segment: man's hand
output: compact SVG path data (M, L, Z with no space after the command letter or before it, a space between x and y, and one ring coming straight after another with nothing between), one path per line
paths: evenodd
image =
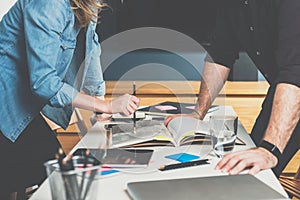
M222 160L217 164L215 169L220 170L223 172L231 174L238 174L244 170L249 169L248 173L254 175L258 173L259 171L272 168L276 166L278 161L276 157L271 153L265 149L260 147L258 148L254 148L242 151L226 154Z
M190 114L178 114L167 116L165 120L164 125L167 126L171 120L172 120L177 117L182 117L180 116L184 117L188 117L195 118L199 119L199 115L195 112L194 112Z
M165 120L164 125L167 126L171 120L172 120L177 117L183 116L183 114L174 114L176 115L171 115L166 117Z

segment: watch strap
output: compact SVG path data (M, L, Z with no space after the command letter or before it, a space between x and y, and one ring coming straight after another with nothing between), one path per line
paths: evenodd
M267 150L275 156L279 160L282 154L281 153L277 147L277 146L265 140L262 140L258 147L261 147Z

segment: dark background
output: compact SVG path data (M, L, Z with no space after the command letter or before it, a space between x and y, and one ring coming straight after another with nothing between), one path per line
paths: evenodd
M124 0L123 3L119 0L106 0L105 2L112 8L107 8L103 11L97 30L101 42L109 37L126 30L142 27L162 27L178 31L189 36L202 45L205 49L209 49L215 23L219 0L186 0L182 1L176 0ZM172 67L189 80L199 80L202 76L194 70L192 66L184 65L180 65L177 63L185 63L179 58L174 58L177 56L169 52L159 52L159 50L155 53L153 49L150 50L147 49L131 52L121 57L111 64L108 69L104 71L104 76L106 80L119 80L123 74L127 72L138 64L149 62L153 59L158 63L162 63ZM229 80L244 81L248 81L257 80L258 75L257 71L249 57L245 53L241 52L240 58L235 65L230 75ZM134 77L137 80L172 80L172 78L152 75ZM166 63L166 58L173 58ZM130 75L127 79L133 79Z
M209 42L213 28L214 28L216 7L218 0L187 0L183 1L175 0L124 0L122 4L120 0L106 0L105 2L113 9L106 9L102 13L101 23L99 27L99 32L102 36L102 40L104 40L108 37L117 33L130 29L141 27L163 27L179 31L191 37L197 41L204 44Z

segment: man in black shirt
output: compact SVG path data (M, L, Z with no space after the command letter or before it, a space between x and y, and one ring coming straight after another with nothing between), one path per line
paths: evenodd
M236 174L247 168L250 168L249 173L255 174L264 169L273 168L274 173L279 176L291 157L296 153L300 146L300 127L299 123L300 113L300 30L299 22L300 18L300 0L229 0L225 1L220 1L220 8L218 12L217 21L214 38L210 54L211 58L207 58L203 73L202 83L198 99L198 104L192 116L198 118L203 119L207 111L223 86L235 61L238 57L240 51L246 51L258 68L270 84L269 90L253 129L251 135L258 148L251 149L228 154L217 164L216 169L232 174ZM166 119L166 124L173 118L177 116L172 116Z

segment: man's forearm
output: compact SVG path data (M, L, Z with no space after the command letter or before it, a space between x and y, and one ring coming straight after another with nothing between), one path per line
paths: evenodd
M296 86L289 84L281 83L277 85L273 102L272 111L269 123L265 135L263 139L277 146L282 153L287 143L291 136L294 129L299 121L300 115L300 88Z
M203 72L200 90L198 98L196 110L197 110L200 116L200 119L203 119L209 108L214 100L217 96L224 85L225 81L226 81L230 71L230 69L224 66L218 64L207 62L206 61L205 66Z

